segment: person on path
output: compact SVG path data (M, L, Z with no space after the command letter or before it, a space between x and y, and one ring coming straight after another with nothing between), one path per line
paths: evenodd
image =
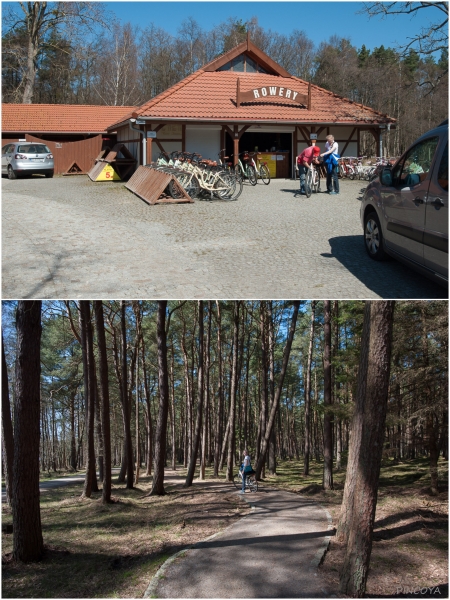
M245 493L245 485L246 475L247 473L252 471L251 462L249 454L247 449L245 449L243 453L243 457L244 457L241 470L242 478L242 488L241 492L238 493L243 494Z
M337 162L338 154L338 143L334 139L333 135L326 136L325 152L320 156L323 158L327 168L327 190L329 194L339 194L339 183L338 174L339 166Z
M308 147L298 156L297 161L299 171L300 187L300 194L305 194L305 185L307 169L313 168L313 163L316 163L320 152L320 148L314 144Z

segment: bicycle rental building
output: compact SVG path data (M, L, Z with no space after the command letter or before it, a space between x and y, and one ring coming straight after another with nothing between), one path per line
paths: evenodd
M140 165L155 161L161 152L183 151L199 153L205 158L217 160L219 151L224 149L227 156L234 155L234 163L239 152L257 150L268 164L272 177L285 178L293 177L296 157L314 138L323 150L327 135L332 134L338 143L340 156L360 156L360 132L369 130L381 151L382 135L386 128L395 127L395 119L291 75L252 43L248 36L246 41L209 63L133 111L108 129L117 132L117 141L125 144Z

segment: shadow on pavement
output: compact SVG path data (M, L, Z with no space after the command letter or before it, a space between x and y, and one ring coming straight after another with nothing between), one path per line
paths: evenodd
M359 235L341 236L328 239L331 247L331 253L321 253L322 257L336 259L368 288L381 297L395 299L422 298L447 299L448 293L445 288L417 273L408 267L393 259L385 262L372 261L365 253L363 234ZM393 288L395 283L398 293Z

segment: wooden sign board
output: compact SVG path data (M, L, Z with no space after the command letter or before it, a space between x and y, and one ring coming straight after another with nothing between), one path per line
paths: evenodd
M242 103L254 102L263 103L269 102L272 103L283 101L289 101L286 103L292 103L304 105L310 111L311 101L311 84L309 84L307 95L302 94L286 86L266 86L258 88L255 88L249 91L240 91L240 80L238 77L237 82L237 89L236 98L237 108Z

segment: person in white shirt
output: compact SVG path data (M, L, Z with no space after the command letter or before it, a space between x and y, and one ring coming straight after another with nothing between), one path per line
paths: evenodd
M333 166L331 169L327 167L327 189L328 193L333 194L339 194L339 190L338 167ZM320 156L323 157L327 156L329 158L329 154L338 154L338 143L334 139L333 135L326 136L325 152Z

